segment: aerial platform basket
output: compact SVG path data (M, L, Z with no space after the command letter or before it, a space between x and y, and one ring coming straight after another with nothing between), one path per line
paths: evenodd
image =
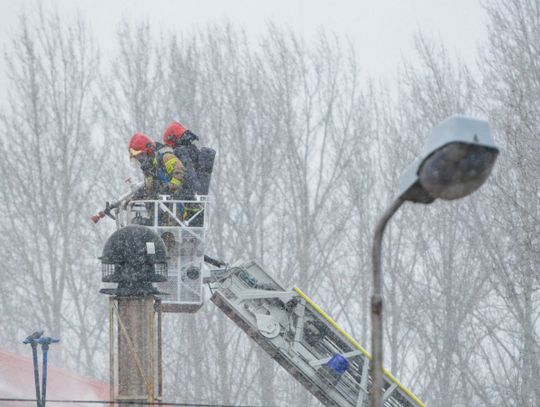
M201 308L204 300L203 291L203 263L205 242L208 201L206 196L197 196L192 200L173 200L166 196L160 196L157 200L132 200L120 208L117 214L117 226L121 227L131 224L136 224L146 226L154 230L163 240L167 249L168 280L164 282L155 284L160 291L168 294L162 296L162 311L167 312L182 312L193 313Z

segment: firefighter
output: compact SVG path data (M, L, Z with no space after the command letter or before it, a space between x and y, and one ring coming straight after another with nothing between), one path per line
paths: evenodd
M210 180L216 152L212 148L202 147L200 150L194 143L198 138L196 135L179 122L171 122L165 130L163 137L163 142L167 145L174 149L174 153L182 162L185 168L184 184L181 195L183 200L195 200L195 194L204 195L208 195ZM185 208L184 218L191 226L202 226L204 222L204 215L200 210L200 205L196 203L186 203Z
M129 143L129 147L130 159L136 163L142 169L145 179L144 191L142 197L146 199L151 199L156 198L158 194L163 194L170 195L177 200L181 195L184 182L184 167L181 161L175 155L172 148L153 141L143 133L135 133L132 137Z
M195 134L178 122L172 122L166 129L163 136L163 142L167 145L174 149L174 153L183 163L185 170L184 184L182 194L183 199L193 199L196 192L200 194L201 188L198 171L199 165L199 149L192 143L199 139Z

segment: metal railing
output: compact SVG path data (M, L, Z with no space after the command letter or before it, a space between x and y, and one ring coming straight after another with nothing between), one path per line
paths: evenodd
M193 199L187 200L180 200L172 199L168 196L159 196L159 199L150 199L132 200L117 208L115 215L118 228L135 224L152 228L163 240L167 249L168 261L168 280L162 283L157 283L157 287L160 291L169 294L162 296L163 310L167 312L196 312L202 305L204 300L203 295L203 283L202 274L206 228L209 202L206 196L197 196Z

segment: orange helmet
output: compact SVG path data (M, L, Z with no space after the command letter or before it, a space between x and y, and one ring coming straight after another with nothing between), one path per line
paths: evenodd
M184 127L181 123L177 122L171 122L165 131L163 137L163 142L168 145L174 147L178 144L177 143L184 135L188 130L188 129Z
M134 157L144 152L148 155L152 155L156 147L155 142L150 139L146 134L140 132L136 132L132 137L130 141L128 146L131 157Z

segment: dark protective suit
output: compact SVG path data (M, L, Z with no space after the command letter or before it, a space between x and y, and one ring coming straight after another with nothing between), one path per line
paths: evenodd
M197 137L193 135L196 138L183 136L181 144L175 147L174 154L181 160L184 167L184 183L182 189L182 199L192 199L196 193L202 195L207 195L209 191L209 186L216 152L213 149L204 147L200 149L192 143Z
M199 160L199 149L192 143L178 146L174 150L175 156L179 158L184 167L184 183L181 195L183 199L193 199L195 194L200 192L200 187L199 176L197 171Z

